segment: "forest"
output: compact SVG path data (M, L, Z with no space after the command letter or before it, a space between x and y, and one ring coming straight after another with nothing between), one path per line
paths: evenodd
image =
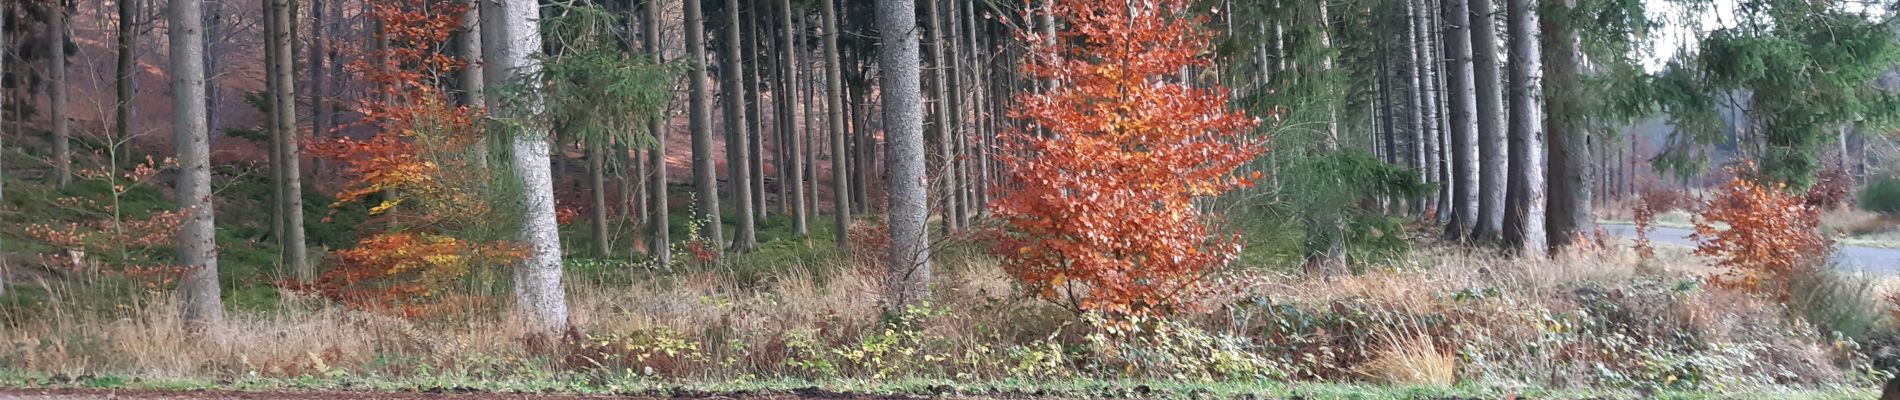
M1895 399L1900 392L1900 1L1880 0L0 0L0 398L655 398L1678 399Z

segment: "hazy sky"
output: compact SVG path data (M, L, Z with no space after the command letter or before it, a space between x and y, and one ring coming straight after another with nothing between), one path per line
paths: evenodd
M1685 43L1693 44L1698 33L1732 25L1738 0L1701 0L1699 4L1707 4L1692 14L1687 8L1677 5L1683 0L1644 0L1651 19L1659 22L1664 26L1651 33L1655 42L1654 52L1645 58L1645 67L1651 72L1657 72ZM1840 2L1851 8L1861 8L1864 12L1879 16L1886 15L1887 9L1880 5L1894 0L1870 0L1861 2L1849 1Z

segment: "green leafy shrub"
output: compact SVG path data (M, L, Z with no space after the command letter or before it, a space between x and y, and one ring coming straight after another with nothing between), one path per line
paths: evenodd
M1886 178L1868 184L1863 190L1860 196L1860 203L1862 208L1892 216L1900 216L1900 179Z

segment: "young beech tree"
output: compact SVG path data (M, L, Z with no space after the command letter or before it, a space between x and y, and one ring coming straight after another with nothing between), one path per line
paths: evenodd
M1024 71L1039 80L1065 82L1038 93L1022 95L1014 116L1030 123L1007 131L998 157L1014 187L991 204L993 217L1002 223L994 251L1004 259L1005 268L1043 298L1066 302L1075 309L1123 314L1165 311L1181 293L1195 289L1201 277L1239 252L1237 237L1211 233L1193 202L1251 182L1231 175L1235 169L1266 150L1262 139L1247 139L1244 134L1256 121L1227 107L1225 88L1187 84L1177 79L1182 69L1208 67L1211 34L1202 27L1206 18L1189 11L1191 0L1158 0L1143 2L1058 0L1053 10L1065 30L1060 41L1026 38L1037 47Z

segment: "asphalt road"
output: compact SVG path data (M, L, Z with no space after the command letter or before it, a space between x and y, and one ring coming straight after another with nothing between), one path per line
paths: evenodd
M1900 275L1900 249L1892 249L1856 246L1839 246L1833 258L1834 264L1840 270L1862 272L1879 275ZM1662 227L1653 227L1649 234L1649 239L1656 243L1692 247L1696 244L1688 239L1694 230L1680 228ZM1632 240L1635 236L1634 227L1629 225L1603 224L1604 228L1608 233Z

